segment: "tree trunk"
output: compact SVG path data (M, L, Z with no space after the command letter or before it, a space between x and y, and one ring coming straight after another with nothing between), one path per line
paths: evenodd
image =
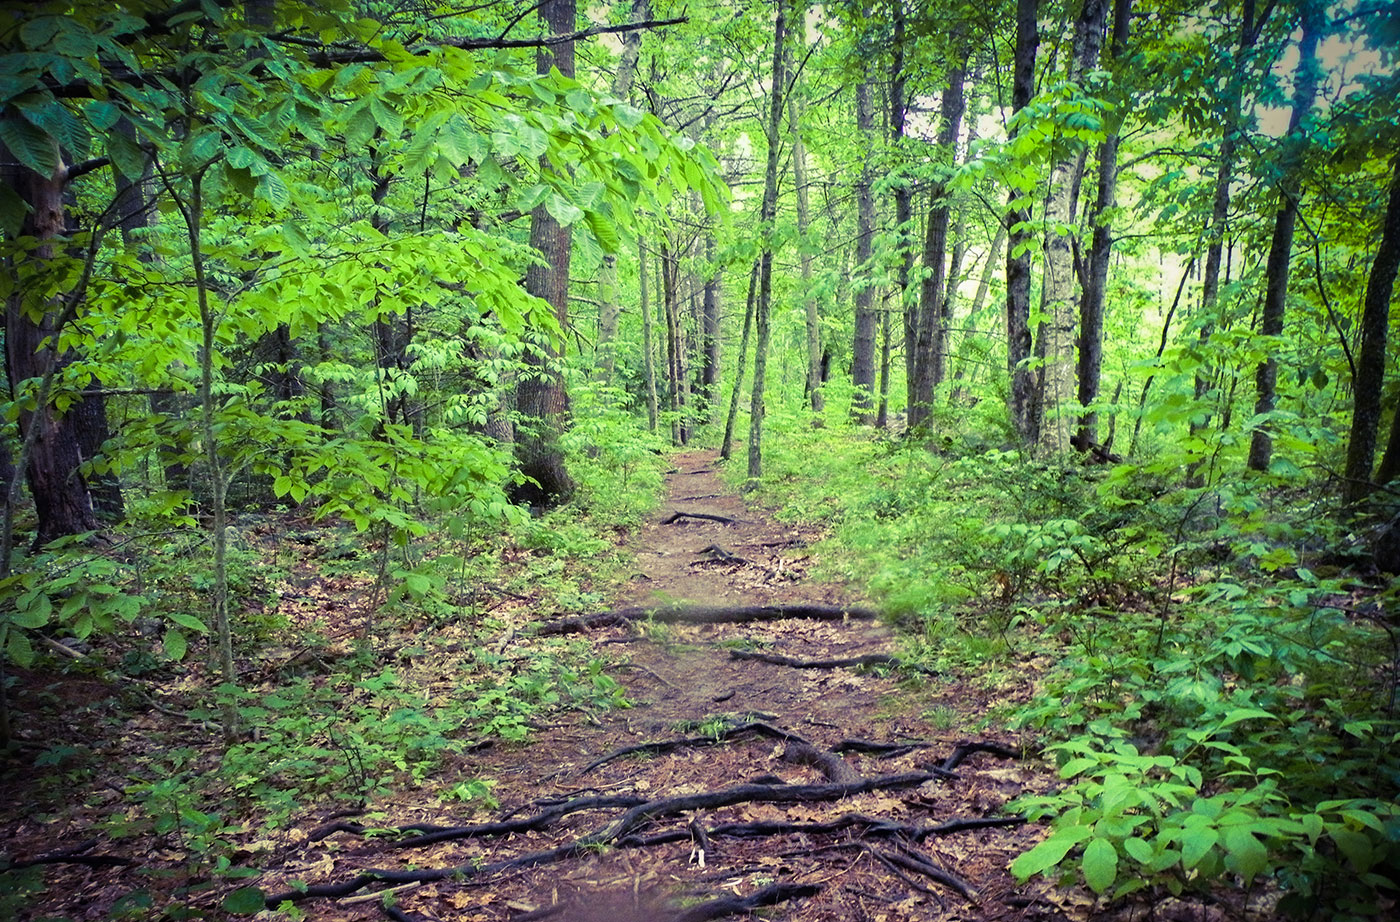
M21 409L18 415L19 438L30 445L24 470L37 515L36 547L61 537L99 529L88 484L79 469L83 458L74 422L44 399L33 409ZM66 360L53 350L62 319L53 303L36 303L26 290L28 278L18 278L6 303L5 351L6 368L12 395L18 399L25 381L31 388L52 375ZM34 238L39 242L25 258L31 272L42 274L43 266L55 258L53 241L65 233L63 194L66 176L62 163L49 178L16 163L8 150L0 149L2 179L28 206L20 236ZM13 519L13 505L19 485L13 483L6 509L7 529Z
M1043 288L1044 320L1039 327L1039 348L1044 357L1039 398L1041 424L1038 443L1042 455L1057 455L1069 450L1071 434L1071 406L1075 401L1075 354L1077 307L1073 246L1075 200L1082 176L1084 157L1074 155L1063 158L1052 167L1047 203ZM1108 0L1085 0L1076 25L1072 54L1066 78L1074 83L1098 64Z
M568 401L560 366L563 356L563 338L558 345L544 343L541 353L527 352L526 364L530 367L517 386L517 409L524 423L516 434L515 449L519 470L528 480L512 492L515 502L548 507L568 500L575 486L567 471L560 440L567 421ZM559 224L541 203L531 214L530 245L544 256L545 265L531 265L526 272L525 290L551 304L561 332L567 331L571 230ZM539 10L542 26L552 35L572 33L576 24L576 0L543 0ZM575 76L574 46L571 41L541 48L537 55L537 72L544 76L555 66L565 78ZM546 160L541 167L551 169Z
M804 303L807 363L805 385L805 391L812 413L821 413L824 407L822 388L821 365L822 352L818 303L812 292L812 246L808 238L810 219L810 205L807 184L807 170L805 146L800 133L802 109L795 91L788 96L789 131L792 147L791 159L797 206L797 237L799 246L801 281Z
M907 423L911 430L926 428L930 422L935 382L943 377L943 352L947 335L947 322L942 313L946 274L950 204L946 182L940 178L932 184L930 210L926 228L923 252L924 271L915 326L915 351ZM950 72L941 100L941 125L937 142L941 152L947 152L950 164L956 162L956 145L966 101L963 89L964 69L955 66Z
M721 458L728 460L732 453L732 443L750 340L750 336L754 318L756 289L759 272L759 262L755 261L750 273L747 296L734 384L730 399L720 454Z
M1023 195L1013 190L1006 219L1008 247L1006 266L1007 358L1009 379L1008 410L1012 426L1025 444L1034 443L1038 435L1032 424L1032 405L1034 397L1034 377L1027 364L1031 355L1032 339L1030 327L1031 261L1030 249L1032 241L1030 209L1022 204ZM1037 0L1017 0L1017 26L1012 89L1012 111L1017 113L1028 104L1034 93L1035 78L1034 67L1038 41Z
M963 340L976 332L976 319L981 312L988 296L992 277L998 264L998 258L1007 236L1005 223L998 222L996 230L983 265L977 288L968 311L968 319L969 329ZM966 398L966 390L963 382L973 380L975 375L966 373L961 364L954 374L955 385L950 399L953 404L961 404Z
M667 335L667 369L669 402L672 413L672 440L677 445L685 445L689 442L688 401L688 383L686 367L686 355L685 332L680 310L678 288L679 261L667 243L662 243L660 256L661 264L663 304Z
M611 382L615 372L616 344L620 312L617 296L616 254L606 252L603 256L599 276L599 323L596 349L599 373L604 382ZM643 30L634 30L622 34L623 49L619 58L611 89L612 95L623 100L628 99L640 50ZM645 21L651 18L650 0L632 0L631 21Z
M774 43L769 113L766 137L768 146L763 199L760 214L762 248L759 264L759 286L755 312L757 337L754 362L747 474L751 482L762 476L762 438L764 415L764 395L767 357L771 336L770 314L771 308L773 246L773 224L776 212L779 157L784 88L786 83L785 58L787 0L777 0L774 24Z
M1400 155L1395 155L1392 164L1392 175L1381 239L1371 267L1364 299L1360 346L1354 383L1354 405L1345 472L1344 494L1348 503L1355 503L1365 498L1374 487L1371 477L1381 411L1391 296L1400 260Z
M854 337L852 359L852 383L854 388L852 415L854 421L865 426L871 423L875 392L875 342L879 316L873 308L874 296L871 261L875 228L875 211L871 186L873 178L871 141L874 125L873 82L868 72L856 89L856 127L863 146L863 160L855 191L857 200L856 287L854 310Z
M899 258L896 280L899 308L901 312L905 355L906 391L911 388L914 375L916 308L909 291L909 280L913 266L913 246L910 237L912 218L912 186L903 172L902 160L907 113L905 61L906 18L903 0L890 0L893 20L893 55L890 73L889 96L889 111L891 144L896 162L894 169L896 174L892 183L895 211L897 251Z
M1260 336L1277 338L1283 333L1290 269L1291 251L1301 192L1300 164L1307 137L1299 131L1304 116L1313 106L1318 80L1316 54L1322 22L1322 11L1319 0L1303 0L1302 32L1299 44L1299 62L1294 80L1294 93L1287 134L1283 141L1280 188L1281 202L1276 217L1266 267L1266 288L1259 329ZM1265 344L1270 356L1256 369L1256 387L1255 418L1266 417L1275 409L1277 393L1277 359L1272 345ZM1255 471L1266 471L1270 465L1273 441L1269 422L1266 418L1253 429L1247 467Z
M891 355L891 311L887 308L888 295L884 299L885 305L880 312L880 325L881 345L878 394L875 426L879 429L886 429L889 423L888 398L890 387Z
M659 412L655 364L654 325L648 297L648 271L645 246L639 239L638 245L639 267L640 305L643 324L644 372L646 392L649 431L656 432Z
M706 421L711 423L715 417L714 409L719 403L720 384L721 315L722 271L713 265L714 253L714 237L707 233L705 243L705 252L708 275L703 287L701 321L701 358L702 364L700 382Z
M1078 400L1083 409L1075 442L1081 451L1086 451L1099 442L1097 414L1091 407L1098 399L1101 373L1104 308L1112 241L1110 213L1115 203L1119 131L1114 131L1101 143L1098 154L1099 165L1096 200L1089 216L1092 235L1088 263L1081 300L1078 351ZM1113 35L1109 52L1112 62L1120 61L1126 49L1129 32L1132 0L1114 0Z

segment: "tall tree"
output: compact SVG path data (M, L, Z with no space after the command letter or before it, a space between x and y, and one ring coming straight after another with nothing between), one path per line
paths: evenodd
M1381 414L1381 402L1384 380L1391 297L1400 261L1400 153L1392 158L1392 172L1381 238L1373 260L1364 297L1360 347L1353 386L1354 401L1345 472L1344 496L1349 503L1355 503L1366 497L1374 487L1371 475Z
M1294 90L1287 133L1281 143L1282 152L1277 179L1280 202L1275 218L1266 267L1266 286L1258 333L1264 337L1278 337L1283 334L1293 238L1300 207L1302 154L1306 143L1306 133L1302 131L1303 120L1313 105L1318 83L1317 49L1323 24L1322 0L1301 0L1301 36L1299 42L1299 61L1294 76ZM1271 460L1273 442L1269 417L1276 405L1278 361L1270 344L1268 357L1257 367L1255 413L1257 424L1252 434L1248 462L1249 470L1267 471Z
M899 308L901 312L906 376L906 383L913 380L916 349L915 313L916 305L909 290L914 256L910 236L913 220L913 185L904 171L906 125L908 113L906 59L907 24L904 0L889 0L893 24L892 54L887 95L891 149L895 162L891 187L894 201L896 253L897 260L896 281Z
M856 126L861 152L860 170L855 187L857 210L854 329L852 360L852 383L855 391L852 404L852 415L857 423L867 424L871 423L875 384L875 342L879 316L873 308L875 294L871 262L875 224L874 198L872 192L873 173L872 138L874 126L873 81L868 67L855 92L856 106Z
M768 119L766 129L768 147L764 178L764 191L760 213L762 248L759 263L759 284L755 310L756 339L751 404L747 475L752 482L762 476L762 439L765 410L764 399L767 358L771 339L771 312L773 245L774 241L773 224L776 215L783 95L787 80L785 61L787 0L775 0L774 39Z
M520 473L528 480L514 491L514 500L532 505L552 505L569 499L575 487L565 464L560 438L567 421L568 399L560 366L563 356L563 340L541 344L538 352L531 352L526 362L530 367L518 383L516 403L523 425L517 430L515 446ZM544 264L532 264L526 272L525 290L550 304L561 332L567 330L571 242L571 229L561 224L542 202L531 213L530 245L542 255ZM540 24L553 36L571 35L576 25L576 0L543 0L539 8ZM537 72L545 76L555 67L565 77L575 76L575 54L572 40L541 46L537 53ZM541 169L551 169L547 161L542 158Z
M824 406L822 390L822 351L818 302L812 289L813 247L808 238L810 226L810 206L807 171L807 152L801 136L803 107L794 76L794 85L788 96L789 131L791 138L791 158L797 210L797 232L804 311L807 361L806 366L805 392L813 413L820 413Z
M1072 425L1070 407L1075 401L1075 346L1078 303L1076 293L1073 246L1074 212L1085 159L1080 152L1067 151L1053 164L1045 209L1046 226L1042 288L1042 320L1037 332L1037 351L1043 358L1038 387L1039 449L1044 454L1060 454L1069 449ZM1075 85L1098 63L1108 0L1084 0L1074 30L1072 53L1067 67L1066 80Z
M1011 424L1024 443L1033 443L1037 436L1033 426L1034 377L1027 365L1031 355L1032 339L1030 320L1032 230L1029 200L1025 191L1014 190L1010 193L1009 208L1005 217L1008 239L1006 266L1006 314L1007 360L1009 381L1008 408ZM1037 0L1017 0L1016 33L1011 97L1013 117L1030 103L1035 88L1035 63L1038 41Z
M946 177L941 176L933 182L930 192L931 204L927 222L923 253L924 268L915 326L915 348L912 379L909 384L908 424L911 429L926 427L930 422L935 382L942 377L947 333L947 321L943 314L951 201ZM956 162L956 147L966 103L964 88L965 71L960 63L951 67L941 98L941 123L937 142L940 155L947 157L949 167Z
M1111 214L1116 198L1120 128L1110 131L1099 147L1096 197L1089 215L1092 236L1081 296L1077 370L1079 403L1083 408L1074 442L1081 450L1088 451L1099 439L1097 429L1097 412L1091 408L1098 398L1101 373L1104 307L1112 242ZM1126 50L1130 27L1132 0L1114 0L1113 29L1109 55L1109 66L1121 63Z

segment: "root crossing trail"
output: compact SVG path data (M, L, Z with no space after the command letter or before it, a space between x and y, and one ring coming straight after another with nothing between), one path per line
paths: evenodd
M811 534L779 525L726 489L715 472L713 451L678 456L664 507L634 538L638 571L615 608L592 617L547 622L539 634L584 638L627 690L634 707L581 715L565 712L554 727L537 727L528 745L485 749L461 773L495 779L499 809L457 822L423 808L384 838L367 838L358 822L334 823L311 834L327 846L321 874L288 868L287 878L311 882L310 891L271 894L299 901L309 917L596 922L673 922L754 917L805 922L1062 918L1058 900L1040 888L1016 888L1005 866L1035 835L1000 808L1036 778L1009 734L978 725L982 694L897 662L895 635L845 589L809 580ZM345 904L386 888L399 888L387 910L378 899Z

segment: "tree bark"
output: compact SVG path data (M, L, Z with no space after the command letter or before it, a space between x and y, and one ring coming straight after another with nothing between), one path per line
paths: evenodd
M1074 210L1085 158L1075 155L1065 156L1052 167L1047 203L1043 290L1043 320L1038 331L1038 348L1044 357L1039 398L1041 424L1038 443L1041 454L1054 456L1069 450L1071 434L1071 406L1075 401L1075 349L1078 306L1073 256ZM1073 50L1066 77L1075 83L1098 63L1108 0L1085 0L1075 27Z
M1007 358L1009 381L1008 408L1011 424L1024 444L1034 443L1038 435L1032 424L1034 377L1027 364L1031 355L1032 339L1030 327L1031 263L1031 211L1022 204L1023 196L1014 190L1010 195L1009 209L1006 218L1008 241L1006 268L1006 310ZM1037 0L1017 0L1017 26L1012 89L1012 112L1018 112L1028 104L1034 93L1035 77L1034 68L1038 41Z
M568 399L559 365L563 358L563 340L558 345L543 343L540 353L526 353L529 370L517 387L517 409L524 423L516 434L515 449L519 470L528 480L513 491L513 500L535 506L551 506L568 500L575 489L568 472L559 440L567 421ZM531 265L526 272L525 290L550 304L562 333L568 329L568 307L571 230L559 224L541 203L531 214L530 245L544 256L546 265ZM543 0L539 12L542 27L555 36L574 32L576 17L576 0ZM575 75L575 55L572 41L538 49L536 71L544 76L555 66L567 78ZM551 169L547 161L541 161L544 169Z
M63 191L67 174L61 161L52 176L45 177L15 162L9 151L0 148L2 178L29 207L19 236L34 238L38 243L26 256L27 271L14 279L12 292L6 300L5 352L6 369L12 395L18 399L23 382L40 382L64 364L65 356L54 353L59 321L55 301L40 301L32 290L44 288L44 267L55 259L54 241L66 230ZM60 537L99 530L88 482L79 470L84 459L73 421L44 400L34 409L21 409L17 419L21 441L31 444L24 470L37 515L36 548ZM7 503L7 519L12 519L12 503ZM10 500L15 499L16 485L11 485Z
M754 317L756 292L759 270L759 262L755 261L750 273L742 331L733 387L730 399L720 454L721 458L728 460L732 453L732 443L749 346Z
M1365 498L1374 487L1371 477L1381 411L1391 296L1400 261L1400 154L1393 158L1388 200L1381 238L1371 267L1365 294L1361 327L1361 340L1353 389L1354 405L1345 472L1344 495L1348 503L1355 503Z
M655 362L654 327L652 314L648 296L648 271L645 246L639 239L638 244L640 304L643 325L644 376L645 380L649 431L656 432L659 412Z
M865 425L871 424L875 393L875 342L879 316L873 308L874 298L871 264L875 218L874 202L871 188L873 178L871 140L874 126L873 82L868 71L856 90L856 128L864 148L860 175L856 185L857 213L856 268L852 365L852 382L854 389L852 416L855 422Z
M604 253L599 274L599 322L596 349L599 373L605 383L611 382L615 372L616 348L620 309L617 299L617 254ZM640 52L642 29L623 33L622 40L623 49L619 58L611 89L612 95L624 101L628 98ZM651 19L650 0L632 0L631 21L641 22Z
M924 270L915 327L915 351L908 414L908 425L911 430L926 428L930 422L935 382L943 377L943 352L947 335L947 322L942 312L946 275L950 205L946 181L940 178L933 183L923 251ZM961 66L951 69L941 100L941 126L937 141L940 151L946 151L950 163L956 163L956 146L966 102L963 88L964 70Z
M1294 79L1294 93L1287 134L1283 141L1280 188L1281 202L1276 216L1266 267L1266 288L1258 333L1264 337L1280 337L1283 331L1290 270L1291 251L1301 192L1300 162L1306 138L1300 131L1303 118L1313 105L1318 81L1316 54L1322 22L1321 0L1303 0L1302 32L1299 44L1299 62ZM1270 354L1256 369L1255 418L1266 417L1276 408L1278 362L1272 346L1265 345ZM1252 434L1247 466L1251 471L1266 471L1271 463L1273 442L1269 422L1266 418L1256 424Z
M1101 373L1104 308L1112 239L1110 213L1115 204L1119 131L1115 130L1101 143L1098 154L1099 166L1095 203L1089 217L1092 234L1088 263L1081 299L1078 350L1078 401L1083 409L1075 442L1082 452L1099 442L1097 412L1090 408L1098 399ZM1120 61L1125 51L1129 34L1132 0L1114 0L1113 32L1110 50L1111 63Z
M672 425L672 437L675 444L684 445L689 442L690 429L688 401L689 383L687 375L687 348L684 325L681 316L679 300L679 260L668 244L663 242L660 255L661 264L663 305L667 332L667 363L668 391L673 418Z
M902 173L903 140L905 136L907 113L905 61L906 18L903 0L890 0L893 23L893 53L888 94L891 144L896 161L894 169L896 175L892 184L895 209L896 245L899 259L896 280L905 351L906 392L914 377L915 337L915 305L909 295L909 280L913 266L913 246L910 237L912 218L912 185Z
M785 57L787 0L777 0L774 24L774 43L767 139L768 146L763 199L761 204L760 221L763 237L759 268L759 284L755 314L757 337L754 362L747 475L752 482L762 476L762 439L764 415L764 397L767 357L771 336L770 312L771 308L773 246L773 223L776 211L779 157L784 88L786 81Z
M720 386L722 270L713 266L714 254L714 237L707 231L705 242L705 253L708 275L704 283L702 297L701 336L701 396L704 403L706 420L711 423L715 417L715 408L719 401Z
M812 248L808 239L810 219L810 206L807 185L807 170L805 146L800 133L802 110L796 91L788 96L789 131L792 147L791 157L797 209L797 236L799 245L801 282L803 292L807 358L805 393L813 413L821 413L824 407L821 370L822 356L819 309L817 301L812 292Z

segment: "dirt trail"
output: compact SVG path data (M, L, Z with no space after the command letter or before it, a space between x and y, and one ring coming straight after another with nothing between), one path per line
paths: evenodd
M568 712L521 747L492 747L457 767L462 777L494 777L500 809L472 816L470 833L406 849L341 830L306 852L306 867L286 866L284 879L345 882L361 869L467 868L462 878L420 881L397 894L399 918L419 920L568 920L572 922L670 922L749 917L739 900L757 895L773 902L764 918L807 922L1061 918L1042 892L1018 891L1004 868L1032 834L1000 819L1000 809L1034 774L1020 761L985 752L955 754L959 742L971 739L1015 747L1008 733L970 728L978 703L976 690L947 686L937 677L836 668L801 668L733 656L769 653L801 661L896 653L894 634L876 620L846 619L702 625L629 623L586 633L635 705L583 717ZM715 452L697 451L676 457L664 508L634 538L637 573L619 606L856 605L847 590L808 579L810 534L776 524L726 488L714 470ZM313 900L301 904L310 919L376 918L376 905ZM442 824L450 809L409 806L404 797L390 822ZM850 751L840 743L852 740L912 745L893 754ZM691 742L602 760L629 746L687 739ZM656 806L672 798L708 794L725 802L711 808L694 800ZM961 819L978 829L928 831ZM714 742L732 727L758 723L754 729ZM694 512L728 521L675 515Z

